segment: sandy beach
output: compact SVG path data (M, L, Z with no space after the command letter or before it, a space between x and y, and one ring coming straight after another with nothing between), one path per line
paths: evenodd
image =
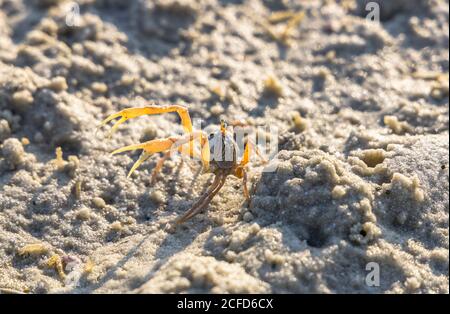
M350 0L129 0L0 0L0 293L449 293L449 4L447 0L380 1ZM141 116L121 124L112 136L108 136L113 122L97 130L97 126L109 115L129 107L161 106L175 104L188 108L192 121L206 130L218 130L220 120L237 121L254 129L259 138L276 137L277 152L267 164L253 157L247 168L250 202L243 196L243 180L231 175L206 209L174 230L171 223L187 211L212 183L214 174L201 172L200 161L174 155L165 162L154 183L150 176L161 154L153 154L127 179L128 172L141 155L139 151L109 154L120 147L184 133L179 117L174 113Z

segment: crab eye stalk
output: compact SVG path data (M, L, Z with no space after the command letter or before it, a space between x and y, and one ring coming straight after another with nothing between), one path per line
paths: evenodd
M221 119L220 124L221 122L220 128L222 133L225 133L227 125L226 121L223 119Z

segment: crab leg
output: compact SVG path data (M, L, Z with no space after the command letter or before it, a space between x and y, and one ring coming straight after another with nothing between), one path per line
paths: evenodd
M162 157L160 157L152 171L151 180L151 184L153 184L156 182L157 176L161 170L165 161L172 156L172 152L170 151L163 153ZM202 160L202 156L200 151L199 151L197 147L195 147L191 155L188 151L187 153L180 147L178 150L183 154Z
M130 119L144 115L151 115L156 114L173 112L177 112L181 119L181 122L186 133L191 133L193 130L191 119L188 112L187 108L183 106L177 105L172 105L160 106L150 105L152 106L130 108L124 109L116 113L112 114L102 121L99 127L106 125L109 122L115 119L120 118L112 127L109 136L110 136L116 131L119 125Z
M165 152L161 158L158 161L155 167L153 168L151 177L151 181L152 185L156 180L156 177L162 168L164 162L171 156L171 152L169 151L167 152Z
M263 156L259 149L252 141L248 140L245 146L244 151L243 157L240 163L240 166L243 167L250 161L252 150L254 150L259 158L265 163L267 162L266 158Z
M127 175L127 178L129 178L134 171L146 160L151 156L151 154L144 151L143 151L139 159L135 162Z
M193 206L182 216L175 220L175 224L179 224L183 223L198 214L202 210L210 203L212 199L219 191L223 186L226 180L226 176L221 175L217 175L214 180L212 184L199 200L197 200Z
M253 148L257 154L263 161L263 162L267 162L265 158L262 155L256 145L252 144L254 143L250 141L248 141L246 145L244 150L244 154L239 166L237 166L234 173L236 177L244 179L243 180L243 189L244 195L248 202L250 200L250 196L247 185L247 172L245 166L249 163L252 150Z
M194 139L200 138L201 150L201 157L203 165L207 170L209 167L209 157L210 159L209 143L206 134L201 131L197 131L178 137L170 137L163 139L157 139L138 144L131 145L120 148L112 152L113 154L140 149L142 149L143 153L133 166L128 175L129 177L140 164L148 158L151 154L170 150L170 154L174 150L178 150L190 156L195 156L195 150L191 149L188 152L181 150L183 145L187 143L193 144ZM159 167L162 167L162 163Z

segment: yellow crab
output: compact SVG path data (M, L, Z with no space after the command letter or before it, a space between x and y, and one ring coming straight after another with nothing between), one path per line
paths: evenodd
M157 163L152 173L152 181L154 181L158 173L161 169L165 160L175 151L188 156L199 158L202 162L204 172L209 172L215 175L214 180L207 190L192 206L185 214L178 218L175 222L177 224L183 223L197 214L205 208L222 187L230 174L243 179L243 191L247 201L249 198L249 193L247 187L247 177L246 166L250 159L251 153L253 149L264 162L266 161L252 141L246 141L242 160L237 161L237 152L238 148L236 142L233 138L233 133L228 132L226 123L222 120L219 131L209 136L205 132L193 129L191 119L187 108L179 105L174 105L160 106L153 105L139 108L128 108L116 113L112 114L102 121L100 127L115 119L120 118L112 127L111 133L118 129L119 125L130 119L145 115L175 112L180 116L182 125L184 129L184 134L180 136L173 136L162 139L157 139L134 145L130 145L113 151L112 154L139 149L143 150L142 154L132 167L128 175L129 176L153 153L163 153L163 155ZM200 149L195 144L200 142ZM189 144L188 150L185 144Z

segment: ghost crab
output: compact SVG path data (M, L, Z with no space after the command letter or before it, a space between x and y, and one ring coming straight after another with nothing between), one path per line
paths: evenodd
M213 173L215 176L213 181L204 194L193 204L191 208L180 217L176 219L175 224L180 224L195 216L206 207L223 186L228 175L233 175L243 180L243 192L246 199L250 199L247 183L247 175L246 166L250 160L251 154L254 150L262 161L267 162L253 142L248 140L245 145L242 159L238 162L238 147L232 133L227 130L227 125L224 120L221 120L220 130L208 136L204 131L194 130L187 107L176 105L158 106L152 105L139 108L128 108L112 114L102 121L100 126L104 126L110 121L120 118L111 128L110 135L117 130L118 126L128 120L139 116L175 112L179 115L184 131L184 135L151 140L143 143L123 147L111 152L113 154L140 149L144 150L140 157L134 164L129 172L128 177L148 158L155 153L163 153L152 172L152 182L154 182L157 175L161 169L165 160L170 157L172 153L177 151L184 155L201 159L203 171ZM200 148L194 144L200 142Z

